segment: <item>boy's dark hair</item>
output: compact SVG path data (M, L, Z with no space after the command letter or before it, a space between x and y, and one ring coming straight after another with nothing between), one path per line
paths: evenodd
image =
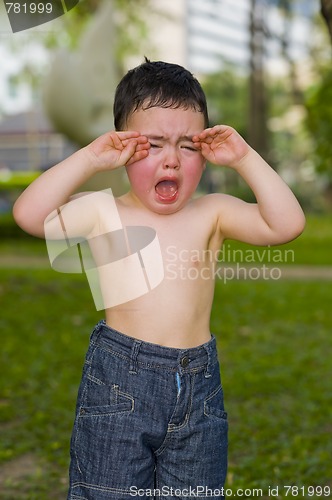
M148 109L152 107L177 108L192 109L202 113L205 121L205 127L208 127L208 115L206 98L201 86L197 79L187 70L180 65L163 62L162 61L152 62L145 58L145 62L133 69L129 70L119 83L116 90L113 109L115 129L119 131L125 129L130 115L135 111L139 109Z

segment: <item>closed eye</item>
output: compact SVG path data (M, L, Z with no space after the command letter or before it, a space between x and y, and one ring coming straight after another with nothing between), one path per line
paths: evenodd
M154 144L150 142L151 149L152 148L161 148L162 146L158 144Z
M200 151L198 149L192 146L185 145L180 147L183 147L181 148L191 151L196 152Z

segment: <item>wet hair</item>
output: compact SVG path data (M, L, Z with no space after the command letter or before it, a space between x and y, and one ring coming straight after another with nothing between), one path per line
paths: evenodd
M204 92L200 84L191 72L179 65L160 61L152 62L145 58L145 62L129 71L122 79L119 83L116 90L113 109L115 130L125 130L129 117L134 112L140 109L148 109L153 107L190 109L202 113L206 128L209 122L206 99Z

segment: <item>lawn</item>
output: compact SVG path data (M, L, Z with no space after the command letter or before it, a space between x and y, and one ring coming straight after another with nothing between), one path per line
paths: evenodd
M0 328L2 333L1 368L1 446L0 457L3 462L13 461L14 467L17 461L17 457L28 456L31 462L31 478L19 477L4 482L3 488L6 493L0 491L0 497L6 499L64 499L68 453L68 445L74 410L74 405L84 353L88 340L89 330L98 318L92 306L88 288L84 277L58 274L51 270L44 271L40 270L28 271L1 270L2 281L1 292L1 311Z
M232 241L225 241L224 250L220 254L220 259L221 263L231 264L235 262L240 262L246 264L252 264L252 256L256 262L263 263L273 262L278 265L309 265L332 266L332 214L322 216L312 215L307 216L307 224L304 233L297 239L285 245L268 248L264 247L257 247ZM14 225L11 215L0 215L0 232L7 237L0 240L0 258L2 254L14 253L22 257L27 256L47 256L45 242L36 238L29 237L29 238L24 237L24 233Z
M284 486L332 486L330 465L332 457L331 427L332 417L331 365L332 351L331 281L302 280L232 281L217 283L211 322L211 329L217 337L220 355L226 407L229 415L230 437L228 487L234 491L238 488L261 488L266 499L269 487L279 487L279 498L286 498ZM60 274L48 269L13 269L0 269L1 282L0 287L1 309L0 321L1 341L0 402L0 498L6 500L63 500L66 494L69 445L76 396L83 360L91 329L101 315L94 310L85 276ZM312 217L303 236L289 245L295 252L296 260L292 264L331 265L332 217L320 219ZM0 254L14 253L20 256L45 256L45 244L36 240L17 239L0 242ZM303 498L318 498L305 489L297 495ZM231 248L245 248L238 244L230 243Z
M281 488L286 485L308 486L313 485L330 485L332 492L331 469L332 451L331 430L332 415L331 366L332 348L331 283L282 281L278 282L247 282L230 283L217 286L211 325L218 338L226 403L230 424L230 452L229 483L234 487L259 487L267 491L268 486L277 485Z
M332 485L330 467L332 454L331 433L331 410L332 406L331 377L332 340L331 335L331 283L282 281L266 282L236 281L217 285L211 324L219 345L226 402L230 425L230 442L228 487L245 488L291 485ZM2 308L0 324L2 333L1 386L1 445L0 456L2 464L0 497L6 500L34 499L39 500L64 499L66 491L69 441L82 362L91 328L100 316L93 310L88 288L83 277L56 274L52 271L2 270L1 300Z
M230 261L238 260L250 264L250 258L253 254L256 261L266 263L270 261L278 265L309 265L332 266L332 215L319 216L309 215L307 218L307 222L305 230L301 236L295 240L287 244L279 246L271 247L269 252L265 247L257 247L236 242L227 241L225 245L225 257L230 257Z

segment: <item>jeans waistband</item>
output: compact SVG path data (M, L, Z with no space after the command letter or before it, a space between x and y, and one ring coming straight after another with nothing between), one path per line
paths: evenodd
M163 346L140 340L126 335L110 327L102 320L97 324L92 333L91 337L91 341L125 359L129 360L130 364L130 371L135 374L138 367L144 365L145 368L164 369L182 373L191 373L200 371L204 369L206 377L210 377L209 368L218 362L216 343L216 338L212 335L209 341L197 347L182 349Z

